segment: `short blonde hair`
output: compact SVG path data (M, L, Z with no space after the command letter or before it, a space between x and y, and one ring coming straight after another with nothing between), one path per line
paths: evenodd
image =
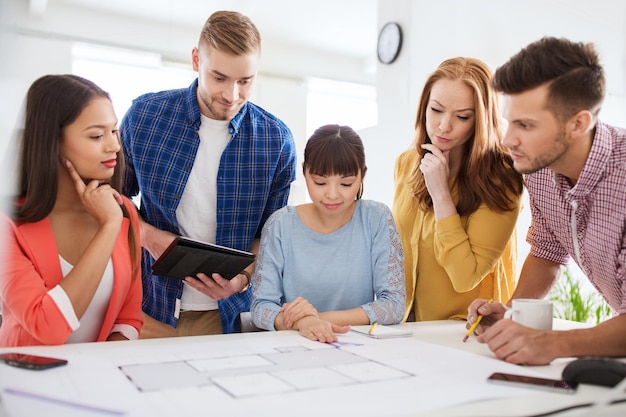
M224 52L236 55L243 55L253 53L260 51L261 45L261 39L259 31L249 18L237 12L231 11L219 11L212 14L207 20L203 26L198 44L199 49L203 46L209 46Z

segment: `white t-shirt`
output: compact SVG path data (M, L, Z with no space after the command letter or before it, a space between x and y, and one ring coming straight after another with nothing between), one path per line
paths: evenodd
M97 289L88 307L80 320L77 317L69 298L61 286L57 286L48 292L63 314L73 331L66 343L71 343L94 342L96 341L106 313L113 289L114 276L111 259L109 259L104 273ZM59 255L62 273L64 277L73 269L73 266Z
M73 343L96 342L100 331L112 296L114 285L114 271L111 258L109 259L98 287L88 307L79 321L70 299L67 294L60 285L55 286L48 293L60 309L73 331L65 343ZM127 324L114 324L110 333L118 332L130 340L134 340L138 339L138 330ZM59 255L60 264L63 276L67 276L74 267Z
M220 164L221 156L231 137L228 129L230 121L213 120L201 114L201 123L199 131L200 143L195 160L178 207L176 213L181 235L210 243L215 243L216 235L217 176ZM181 310L190 310L203 311L217 309L217 301L186 285L183 288L181 304Z

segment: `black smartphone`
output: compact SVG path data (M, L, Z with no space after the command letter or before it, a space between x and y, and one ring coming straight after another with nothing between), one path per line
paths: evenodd
M562 380L534 377L503 373L494 373L487 378L488 382L510 385L527 388L533 388L537 389L563 393L575 393L577 387Z
M60 366L68 364L67 360L63 359L39 356L19 353L5 353L0 355L0 359L9 365L21 368L35 370L42 370Z

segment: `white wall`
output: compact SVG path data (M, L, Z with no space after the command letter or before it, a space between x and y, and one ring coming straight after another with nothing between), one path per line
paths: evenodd
M306 142L305 131L306 133L306 120L303 109L306 109L306 83L302 80L298 78L292 78L273 76L264 76L257 84L255 96L255 101L262 104L265 109L274 114L279 115L284 122L288 125L293 132L299 161L303 159L303 152ZM307 197L307 192L299 166L296 170L297 176L296 181L292 184L289 202L291 204L298 204L304 201Z

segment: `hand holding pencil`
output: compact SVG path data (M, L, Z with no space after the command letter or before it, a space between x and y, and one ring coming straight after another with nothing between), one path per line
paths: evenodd
M483 318L483 314L479 314L476 320L475 321L468 330L466 334L463 339L463 342L466 342L471 335L475 330ZM493 301L493 299L490 299L487 303L487 304L491 304Z

